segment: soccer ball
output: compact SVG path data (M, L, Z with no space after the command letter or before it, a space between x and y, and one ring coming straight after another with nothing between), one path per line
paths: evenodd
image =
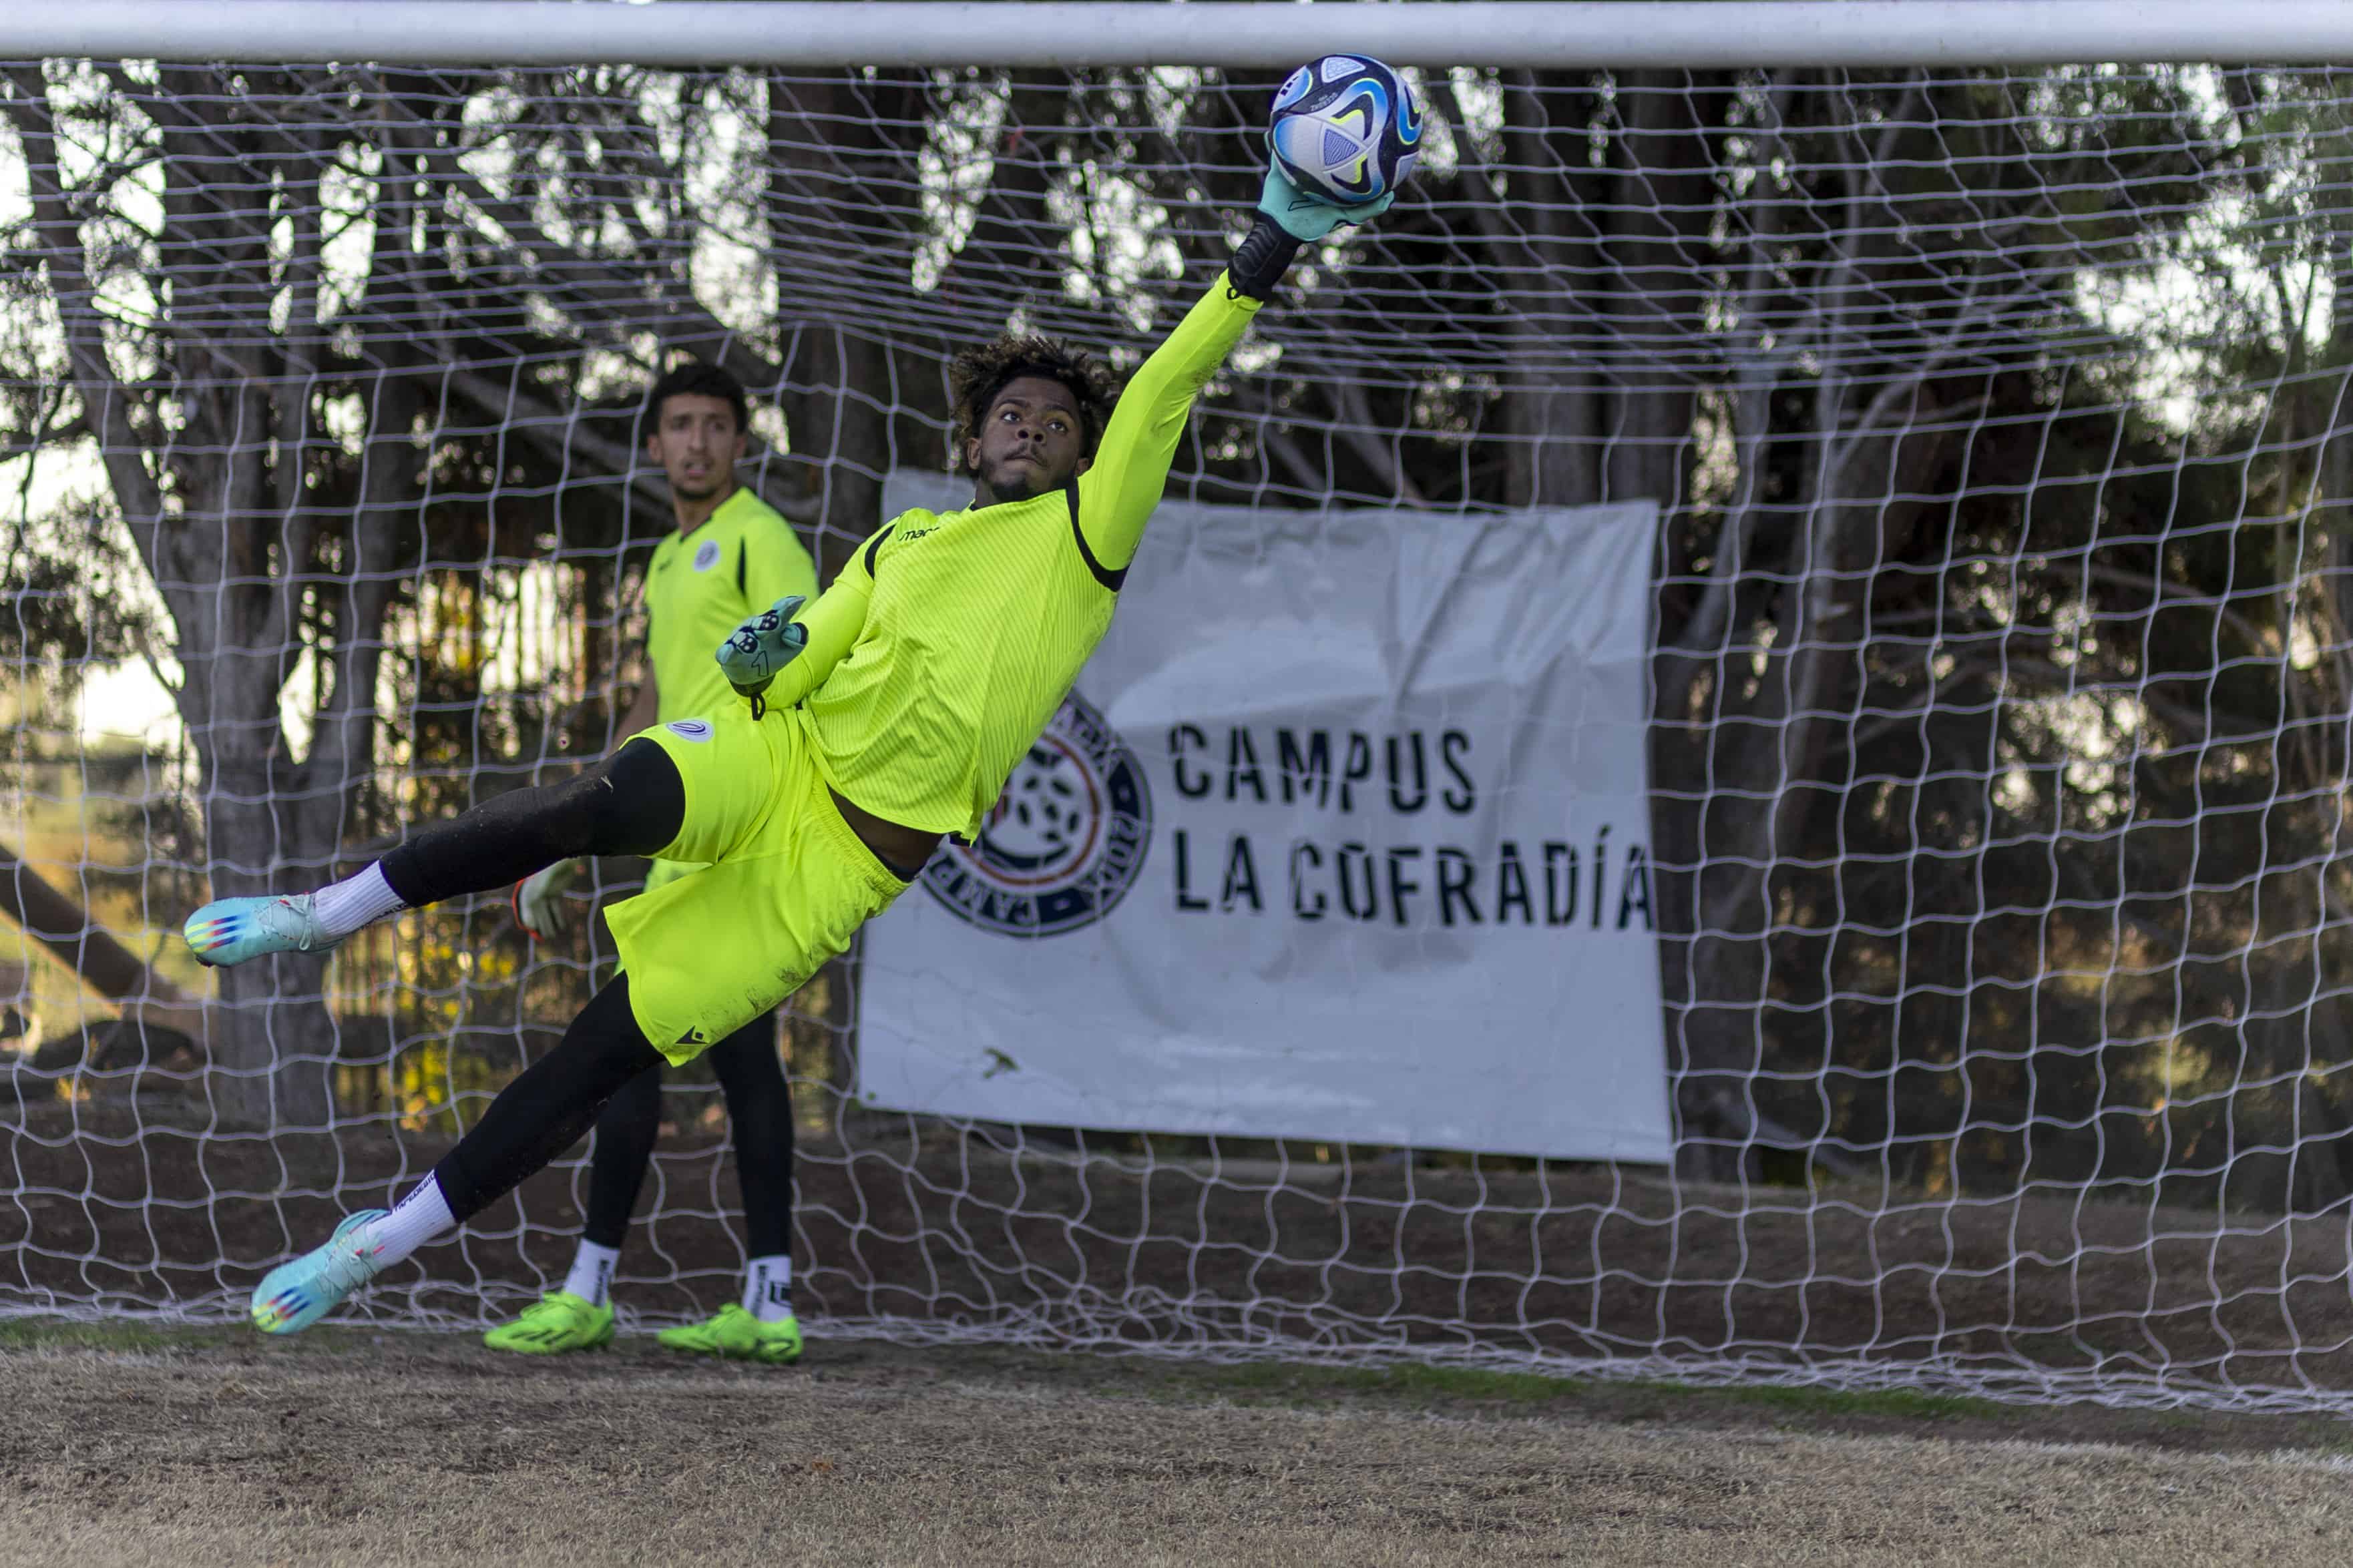
M1343 206L1362 205L1396 191L1409 178L1418 158L1423 125L1421 112L1409 87L1387 66L1366 57L1335 53L1293 71L1276 95L1269 135L1271 156L1282 174L1305 193Z

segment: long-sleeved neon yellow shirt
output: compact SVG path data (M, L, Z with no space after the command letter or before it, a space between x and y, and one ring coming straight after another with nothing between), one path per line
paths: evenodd
M1164 490L1176 444L1196 397L1246 329L1260 302L1234 292L1223 273L1124 389L1091 466L1070 488L1029 500L944 513L911 509L876 532L801 619L809 641L766 695L776 709L802 702L812 719L820 768L841 796L879 817L924 831L976 836L1014 768L1050 720L1108 626L1126 570Z

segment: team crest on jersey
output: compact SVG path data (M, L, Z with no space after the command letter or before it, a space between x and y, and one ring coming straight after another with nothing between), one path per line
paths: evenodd
M1073 691L1014 772L974 844L952 841L928 863L921 880L933 897L950 912L981 929L1022 938L1057 935L1094 923L1112 912L1140 875L1151 838L1151 802L1145 769L1103 717Z
M719 561L721 554L721 546L716 540L705 540L697 550L691 561L692 569L698 574L709 572Z

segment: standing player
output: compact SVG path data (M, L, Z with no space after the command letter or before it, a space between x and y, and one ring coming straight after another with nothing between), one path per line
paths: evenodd
M733 699L709 650L749 616L782 597L816 595L815 565L786 521L734 477L747 447L745 397L738 382L718 367L690 362L664 374L646 395L645 450L669 479L676 530L655 549L646 577L648 678L621 724L622 742L657 724L719 711ZM669 1349L779 1363L798 1358L802 1341L789 1295L793 1126L788 1089L777 1059L774 1016L765 1011L713 1044L707 1054L726 1099L746 1226L748 1264L742 1300L704 1322L664 1331L657 1338ZM543 1355L600 1348L614 1337L608 1285L659 1133L662 1073L655 1067L620 1087L596 1119L585 1227L565 1281L513 1321L487 1332L491 1349ZM517 889L517 915L535 938L562 929L563 891L580 864L566 858L534 873ZM661 858L646 879L649 892L676 880L695 868Z
M792 598L739 627L717 656L731 682L754 701L651 730L568 784L511 792L420 833L358 876L308 895L221 900L195 912L185 929L196 955L216 965L332 945L373 919L506 884L568 856L640 854L703 864L702 868L608 910L625 972L590 999L557 1047L506 1086L474 1128L395 1209L350 1215L324 1244L265 1277L251 1300L254 1324L277 1334L302 1330L389 1266L478 1213L576 1141L613 1094L661 1061L684 1062L773 1008L907 887L944 834L973 835L1103 634L1192 406L1303 242L1377 212L1390 198L1345 209L1310 195L1271 169L1252 226L1229 265L1107 411L1105 372L1083 354L1041 338L1009 338L959 357L955 376L960 464L976 480L973 506L958 512L906 511L874 534L803 618Z

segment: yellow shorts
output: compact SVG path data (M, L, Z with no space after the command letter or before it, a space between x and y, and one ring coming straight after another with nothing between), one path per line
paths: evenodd
M890 872L840 817L816 763L807 714L797 707L754 721L745 709L657 726L642 733L669 754L684 783L684 826L659 859L699 864L608 908L606 915L628 980L632 1012L649 1042L674 1064L682 1064L742 1026L776 1008L909 886Z

